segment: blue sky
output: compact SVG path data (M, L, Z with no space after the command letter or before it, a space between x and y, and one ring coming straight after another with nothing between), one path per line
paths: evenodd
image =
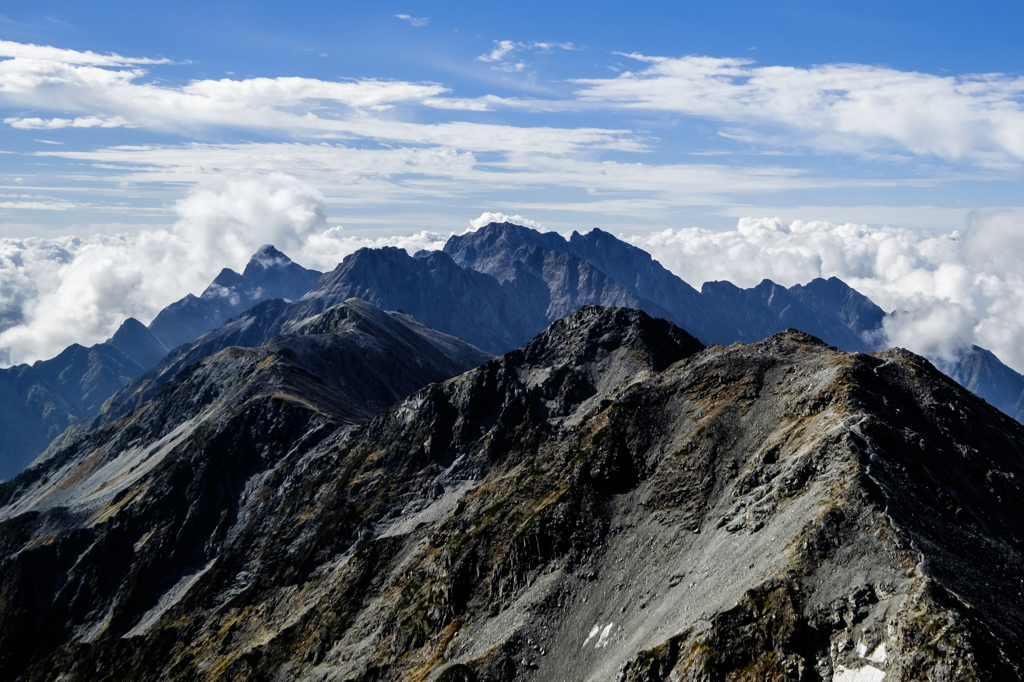
M0 22L7 72L0 72L0 237L127 232L175 221L174 204L195 187L240 175L284 173L323 193L328 222L359 234L457 226L486 210L523 214L561 231L599 225L622 234L680 227L729 228L743 215L949 230L960 228L972 208L1020 205L1024 133L1019 37L1024 11L1020 2L986 3L796 2L648 3L209 3L40 3L6 8Z

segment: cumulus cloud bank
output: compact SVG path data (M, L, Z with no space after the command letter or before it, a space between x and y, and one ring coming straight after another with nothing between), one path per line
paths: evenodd
M989 210L970 213L965 231L946 234L862 225L743 218L734 230L719 232L694 228L666 231L628 239L694 286L710 280L728 280L747 288L766 278L787 286L821 277L839 277L895 316L886 319L885 330L888 345L904 347L938 360L953 360L958 351L972 344L984 346L1017 371L1024 371L1024 264L1018 256L1024 248L1024 212L1013 210Z
M243 178L195 189L175 205L179 218L171 228L145 231L133 237L128 235L0 240L0 361L18 363L51 357L72 343L92 344L108 338L125 318L133 316L147 322L164 306L190 292L201 292L222 267L242 268L259 245L272 242L287 252L299 250L324 222L323 200L318 191L284 175L274 175L263 178Z
M259 177L241 177L198 186L176 204L178 219L171 228L144 231L137 235L11 239L0 238L0 366L50 358L74 343L89 345L108 339L128 316L148 323L163 307L187 294L199 294L224 266L240 271L258 247L269 242L306 267L327 271L359 248L400 247L411 253L441 249L453 232L420 231L412 234L369 238L350 235L341 226L326 226L323 197L318 190L289 176L278 174ZM486 213L466 227L465 232L491 222L511 221L544 230L540 224L520 216Z
M360 247L398 246L410 252L440 249L452 233L426 231L370 239L349 234L340 226L326 226L323 198L317 190L289 176L273 175L241 178L196 188L176 205L179 218L172 227L136 235L0 240L0 362L7 364L51 357L71 343L91 344L109 337L128 315L148 322L161 308L189 292L200 293L223 266L241 269L260 244L273 243L302 265L327 271ZM821 277L839 277L891 313L884 328L888 344L902 346L940 361L954 359L959 351L973 343L989 349L1017 371L1024 371L1024 263L1016 255L1024 251L1024 212L1013 209L972 212L963 231L948 234L864 225L743 218L733 230L719 231L691 228L627 237L695 287L708 280L728 280L747 288L766 278L787 286ZM464 229L472 231L492 222L513 222L546 231L544 225L519 215L485 212Z

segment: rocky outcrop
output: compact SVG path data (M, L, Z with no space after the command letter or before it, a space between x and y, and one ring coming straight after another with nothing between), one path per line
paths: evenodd
M284 352L230 350L189 369L121 423L116 436L81 442L74 468L55 458L42 479L3 488L2 615L0 649L24 680L296 679L387 680L851 680L1020 679L1024 673L1024 604L1020 584L1024 530L1024 429L910 353L847 354L794 330L751 345L704 348L686 332L636 311L585 307L521 348L447 381L431 384L367 423L339 423L330 388L291 367ZM59 502L73 490L80 504Z

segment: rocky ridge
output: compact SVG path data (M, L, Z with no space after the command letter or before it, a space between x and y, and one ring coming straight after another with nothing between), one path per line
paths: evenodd
M121 484L124 492L71 523L59 508L4 517L1 606L5 623L34 611L22 601L29 593L57 595L40 624L5 629L0 652L25 651L25 632L63 633L38 645L21 679L233 679L506 681L515 680L832 680L1019 679L1024 675L1022 575L1024 427L967 392L919 357L898 349L871 355L840 352L801 332L789 331L755 344L704 348L687 333L640 312L587 306L512 353L442 383L434 383L363 425L333 423L325 403L298 383L269 407L228 410L216 437L194 431L173 444L190 474L146 484ZM181 376L136 414L158 413L169 396L187 391ZM137 437L124 424L109 457L131 456ZM147 517L154 498L203 513ZM24 588L38 566L50 566L51 591ZM120 556L132 570L100 573L95 566ZM24 503L24 488L6 488L7 510ZM56 487L82 479L49 468ZM224 361L211 359L192 371L202 376ZM248 467L242 476L208 473Z
M478 364L490 356L458 340L437 333L404 316L386 313L355 299L326 311L293 333L257 349L229 348L189 367L165 387L156 398L116 422L70 440L45 461L0 487L3 551L0 608L5 626L0 634L0 669L11 671L22 667L32 653L69 640L89 641L106 632L124 634L147 618L154 619L173 602L174 596L240 520L238 514L262 476L280 462L329 436L339 439L351 425L372 416L421 386ZM36 537L25 546L16 545L25 532Z

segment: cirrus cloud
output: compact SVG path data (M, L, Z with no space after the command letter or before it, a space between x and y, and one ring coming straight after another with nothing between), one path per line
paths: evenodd
M752 60L695 56L678 58L652 57L635 54L623 55L648 65L643 69L621 73L614 78L573 80L583 88L576 92L577 101L596 106L670 112L750 127L723 132L750 141L764 141L780 130L784 132L783 144L806 145L824 150L854 154L909 153L952 161L965 159L984 164L1024 161L1024 77L1001 74L944 76L859 64L832 64L805 68L781 66L756 66Z

